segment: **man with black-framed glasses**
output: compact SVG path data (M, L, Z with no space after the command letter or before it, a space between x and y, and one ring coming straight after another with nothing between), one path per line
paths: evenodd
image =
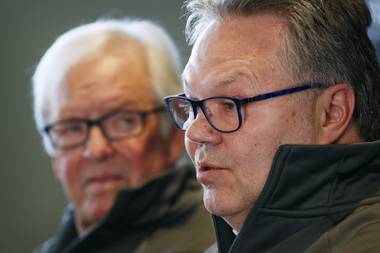
M172 124L162 99L166 95L180 91L179 78L180 62L177 50L167 33L159 26L149 21L117 20L103 20L75 28L60 36L44 55L38 65L33 77L34 108L36 123L47 152L51 157L54 173L61 185L69 203L57 234L35 251L45 253L78 253L115 252L164 253L201 252L211 244L214 238L210 218L202 204L201 187L196 183L194 170L183 154L183 133Z
M193 47L191 55L183 73L183 94L165 97L167 106L176 125L185 132L185 146L196 168L197 179L203 188L204 205L214 219L217 242L209 251L223 253L262 253L380 252L380 142L380 78L380 71L374 48L367 36L367 29L372 20L364 0L187 0L186 4L188 17L186 31L188 40Z

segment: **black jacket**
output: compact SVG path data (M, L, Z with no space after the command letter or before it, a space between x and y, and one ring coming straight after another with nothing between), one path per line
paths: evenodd
M188 167L179 169L170 169L167 174L151 181L142 187L134 190L126 189L119 193L113 207L105 218L92 230L84 236L79 238L74 223L73 208L68 206L58 233L52 238L46 242L35 252L48 253L104 253L108 252L117 253L190 253L203 252L214 240L210 216L204 209L202 201L201 189L194 176L194 169Z
M380 252L380 142L346 145L317 145L313 146L295 145L285 145L280 147L274 159L270 173L262 192L242 227L240 233L235 237L230 228L220 217L213 216L214 224L217 234L219 253L258 253L262 252L281 253L296 253L300 252L317 253Z

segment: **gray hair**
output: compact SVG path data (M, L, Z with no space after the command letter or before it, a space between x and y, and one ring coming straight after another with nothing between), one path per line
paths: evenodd
M164 29L152 22L144 20L122 20L111 19L107 20L100 20L93 23L83 25L75 28L61 35L45 53L38 64L32 78L34 105L34 116L37 127L40 131L46 123L46 116L50 106L48 103L49 92L51 93L64 77L67 71L76 63L105 46L114 38L122 36L128 37L135 40L142 45L145 49L149 71L150 79L154 94L158 103L164 105L163 97L175 93L179 93L181 89L180 80L181 62L178 50L170 37ZM168 135L173 126L168 114L160 114L161 120L161 129L164 136Z
M270 13L283 17L287 22L287 28L284 41L285 47L281 59L283 66L289 66L289 70L296 82L316 82L321 83L327 87L342 82L348 83L353 87L356 98L356 103L353 118L358 127L360 136L367 141L380 140L380 71L374 48L367 35L367 30L371 23L371 16L367 5L364 0L231 0L187 0L186 5L188 17L186 28L186 35L189 43L193 44L212 22L221 20L228 16L246 16L264 13Z

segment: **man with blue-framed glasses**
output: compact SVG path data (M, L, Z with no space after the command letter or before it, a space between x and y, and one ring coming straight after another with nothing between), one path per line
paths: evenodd
M51 159L54 173L59 181L69 203L66 209L59 229L55 235L34 251L42 253L76 253L133 252L144 253L163 252L167 253L202 252L213 240L211 221L202 204L201 189L195 179L194 170L183 154L183 133L172 124L161 97L180 90L180 63L177 49L168 34L159 26L147 20L110 19L87 24L72 29L61 35L42 57L33 76L34 112L37 126L42 138L45 148Z
M378 238L380 231L380 143L374 142L380 138L380 71L373 46L366 35L370 21L370 14L364 1L330 0L233 0L229 1L209 0L187 0L188 17L186 30L188 39L193 46L191 55L183 74L183 94L166 97L167 106L176 125L185 132L186 149L196 168L198 181L203 187L204 206L213 216L217 238L217 249L210 247L210 252L218 251L220 253L283 252L380 252L380 242Z

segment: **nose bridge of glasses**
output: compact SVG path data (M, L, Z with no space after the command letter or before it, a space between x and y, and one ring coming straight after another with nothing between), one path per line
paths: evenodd
M102 117L97 119L91 120L87 120L85 121L87 128L87 142L90 137L91 139L91 132L93 131L93 127L97 127L102 135L102 137L109 141L109 137L106 129L103 124L104 122L108 117Z
M83 156L88 159L99 161L104 159L108 157L113 154L114 150L113 146L111 144L110 139L107 135L107 133L102 124L103 121L100 118L95 120L86 120L87 128L87 133L86 138L84 144L84 149Z
M200 120L200 116L201 118L203 117L206 122L212 126L212 124L210 121L210 117L212 116L205 105L206 105L205 102L209 100L207 99L202 99L204 100L200 100L192 101L192 104L194 116L193 121ZM199 112L198 110L199 109L203 112L201 113L197 113Z
M205 105L205 101L209 100L207 99L203 99L205 100L189 100L191 101L191 105L193 110L193 120L196 120L198 116L199 112L198 110L199 108L202 112L204 117L207 121L211 120L208 118L211 116L209 112L208 113L208 109Z
M193 111L194 116L193 114L193 116L195 120L198 114L198 108L201 108L202 112L203 110L203 100L198 101L196 100L190 100Z

